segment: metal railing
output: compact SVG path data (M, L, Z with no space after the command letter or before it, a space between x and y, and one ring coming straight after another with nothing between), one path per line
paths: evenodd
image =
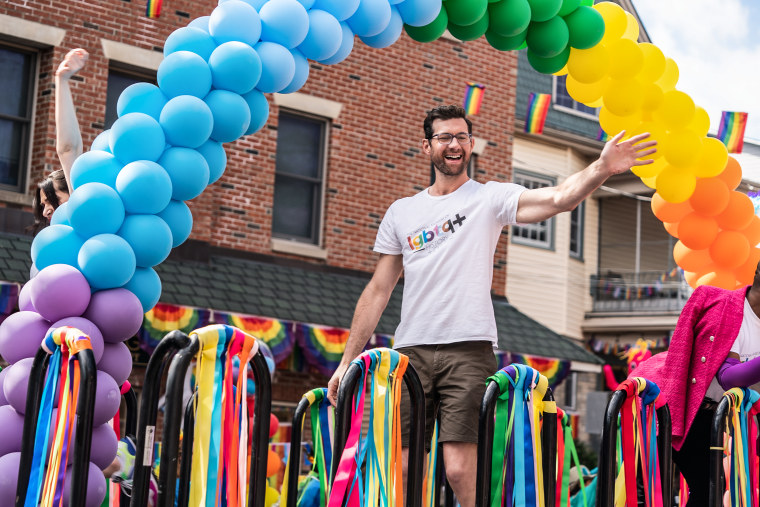
M682 309L691 292L679 269L672 272L648 271L621 273L610 272L592 275L590 279L590 293L593 299L593 312L677 312Z

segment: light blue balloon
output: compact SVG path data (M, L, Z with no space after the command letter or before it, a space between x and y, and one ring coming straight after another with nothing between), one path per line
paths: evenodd
M265 95L258 90L254 90L242 96L248 105L251 115L251 120L248 128L245 133L247 135L254 133L261 129L267 122L269 115L269 104ZM212 176L211 182L216 181Z
M127 241L114 234L99 234L85 241L78 254L78 265L92 288L98 290L120 287L126 283L133 277L136 266L135 255Z
M306 83L309 75L309 64L307 58L297 49L292 49L291 52L294 58L295 66L295 71L294 76L290 83L283 89L279 92L284 94L296 92Z
M148 312L156 305L160 298L162 288L160 278L153 268L137 267L132 277L123 287L133 293L140 301L144 313Z
M209 20L209 32L219 44L231 41L239 41L254 46L261 36L261 19L256 9L247 3L239 0L229 0L217 6L212 13Z
M31 247L31 257L34 265L41 269L54 264L65 264L76 267L78 266L77 261L78 253L84 241L76 232L72 227L62 224L53 224L43 229L34 237Z
M288 49L281 45L272 42L263 41L254 46L262 61L262 75L256 88L263 93L275 93L280 91L288 85L292 80L295 73L295 62L293 56Z
M144 113L129 113L117 119L110 130L109 143L111 151L118 160L125 164L137 160L157 160L165 148L166 140L163 130L157 120Z
M339 63L346 59L350 54L354 45L354 34L353 32L346 22L341 22L342 36L342 40L341 45L337 52L332 56L323 60L319 60L320 63L331 65Z
M304 7L307 11L311 9L313 7L315 0L299 0L299 1Z
M172 191L172 185L171 180L166 170L157 163L149 161L136 161L125 166L118 175L116 182L116 189L124 204L124 208L128 213L137 214L153 214L158 213L164 209L171 199Z
M157 120L168 99L160 89L152 83L140 82L131 85L124 89L117 101L117 113L119 117L129 113L138 112L147 114Z
M268 0L241 0L248 4L252 6L257 12L259 12L261 8ZM219 0L218 5L220 5L230 0Z
M197 54L207 61L217 45L206 29L192 26L186 26L176 30L165 40L163 53L165 57L177 51L189 51Z
M309 29L309 17L303 5L296 0L270 0L261 7L259 13L262 25L261 40L280 44L289 49L295 48L304 40Z
M123 165L111 153L103 151L89 151L77 157L72 166L70 176L71 184L74 190L87 183L98 182L115 188L116 178Z
M416 27L424 26L433 22L439 14L442 7L442 0L404 0L397 5L398 10L404 23Z
M244 134L250 124L251 114L246 102L239 94L224 90L212 90L204 100L213 114L213 127L210 138L216 141L223 142L230 142L236 140Z
M70 217L68 209L68 201L59 205L59 206L53 213L50 220L50 225L65 225L70 226Z
M210 16L201 16L191 21L188 25L190 27L197 28L202 30L208 33L209 31L209 24Z
M242 95L252 90L259 81L262 71L262 62L256 51L250 46L244 43L232 41L221 44L214 50L209 59L209 64L212 74L212 80L214 88L231 91Z
M159 264L167 258L172 248L172 235L169 227L164 220L155 215L135 214L137 215L127 215L122 226L117 234L128 242L134 253L137 267L151 267Z
M384 48L388 47L397 41L400 36L403 29L403 22L401 16L395 6L391 8L391 19L387 27L379 34L369 37L360 37L361 40L367 45L373 48Z
M346 20L354 33L360 37L368 37L377 35L386 29L391 19L391 9L387 0L361 0L358 8L354 14Z
M197 150L181 147L173 147L166 150L158 162L169 175L172 185L172 199L183 200L190 200L200 195L207 185L209 180L209 166L203 155Z
M84 184L73 191L68 202L69 221L76 232L83 238L88 238L99 234L114 233L119 229L124 219L125 213L124 204L115 189L102 183L93 182Z
M338 21L343 21L347 19L355 13L359 6L360 0L315 0L312 9L318 9L326 11L335 16Z
M183 95L190 95L202 98L208 93L212 85L212 76L207 61L197 54L189 51L178 51L166 56L159 66L157 74L158 85L167 97L171 98Z
M185 242L191 233L193 222L192 214L189 208L184 202L180 201L172 200L158 216L164 220L170 228L172 235L172 247L174 248Z
M227 161L227 157L223 145L216 141L210 140L196 149L203 156L207 163L209 168L209 176L207 184L211 184L217 181L222 175L225 169ZM255 93L261 93L254 90L248 95Z
M163 109L160 116L160 125L165 133L167 142L172 145L192 148L196 148L208 140L213 128L213 115L206 103L201 99L193 96L185 95L171 99Z
M95 151L105 151L111 153L109 144L110 140L110 128L100 133L93 141L91 145L90 150Z
M319 61L331 57L336 54L340 47L343 37L340 22L331 14L325 11L317 9L313 9L308 12L309 20L309 29L306 38L298 47L305 57L312 60Z

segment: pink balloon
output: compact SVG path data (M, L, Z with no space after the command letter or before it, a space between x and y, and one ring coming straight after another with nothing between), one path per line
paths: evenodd
M6 506L10 506L15 504L17 481L20 459L20 452L14 452L0 457L0 505Z
M92 437L90 461L96 465L102 471L111 464L116 456L118 448L118 440L113 428L108 424L104 424L93 428Z
M30 311L20 311L11 315L0 324L0 354L8 363L13 364L22 359L34 357L46 335L51 324L37 313Z
M90 339L96 364L102 358L104 347L103 337L100 331L96 325L90 321L82 317L68 317L53 323L49 328L49 330L53 330L59 327L68 326L78 329L87 335Z
M24 420L24 416L19 413L9 405L0 406L0 427L2 430L0 433L0 457L13 452L20 452L21 448Z
M89 462L89 472L85 502L76 504L86 507L100 507L105 497L107 485L105 478L101 470L94 463ZM71 493L72 473L72 466L69 466L66 471L66 475L63 494L63 506L68 507Z
M32 357L21 360L9 367L3 382L3 390L6 398L10 405L19 413L24 414L29 380L29 376L33 361Z
M18 302L19 310L24 311L36 311L33 304L31 300L31 288L33 283L34 277L21 288Z
M93 427L102 425L112 419L119 409L121 401L121 395L119 387L111 376L102 371L97 371L97 384L95 398L95 404L93 418Z
M131 372L132 366L132 356L130 351L126 344L122 343L105 343L102 357L97 365L98 369L108 373L116 382L120 386L127 380Z
M138 298L131 291L121 288L98 291L92 295L89 306L83 316L97 325L101 330L105 341L111 343L123 342L136 334L139 330L142 324L144 316L142 306Z
M91 290L87 281L82 273L72 266L61 264L53 264L41 270L34 280L31 290L31 300L34 306L43 317L50 321L56 321L66 317L79 316L86 310L90 302Z

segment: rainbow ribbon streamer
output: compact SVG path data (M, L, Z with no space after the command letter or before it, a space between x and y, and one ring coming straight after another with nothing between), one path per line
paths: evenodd
M569 375L571 367L571 361L568 360L554 359L510 352L497 354L497 361L500 368L504 368L510 364L517 363L526 365L536 370L541 374L547 377L549 388L554 389Z
M726 416L727 422L726 429L731 438L724 438L724 452L728 459L726 474L727 479L726 484L729 495L731 507L757 507L760 503L757 480L758 476L758 464L756 447L755 443L758 437L758 427L755 416L760 412L760 394L750 388L731 388L723 394L728 399L731 405Z
M538 134L542 134L546 118L551 101L551 94L531 93L529 97L524 129L526 133Z
M162 303L158 303L144 315L143 324L138 334L140 348L150 355L163 337L170 331L179 330L187 334L193 330L209 325L211 318L211 310Z
M295 335L292 323L287 321L254 316L250 316L231 313L215 312L213 319L216 323L225 324L235 327L263 341L271 350L276 363L283 361L292 353L295 342Z
M160 15L162 4L162 0L148 0L146 6L146 16L149 18L158 18Z
M573 428L571 416L557 407L557 475L556 482L558 486L556 493L556 505L564 507L570 505L570 470L573 463L579 472L581 494L584 507L588 505L585 489L585 483L582 476L582 471L573 438Z
M726 145L729 153L742 153L744 136L748 115L746 112L731 112L723 111L717 137L721 141Z
M480 109L484 95L485 85L472 82L468 82L464 97L463 106L467 115L477 115Z

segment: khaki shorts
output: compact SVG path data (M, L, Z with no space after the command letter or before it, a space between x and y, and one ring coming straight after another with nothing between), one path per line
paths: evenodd
M497 364L492 343L488 341L472 341L440 345L429 345L405 347L396 350L408 356L420 379L425 393L426 435L426 450L430 448L430 443L437 415L441 414L441 424L438 438L439 442L457 442L478 443L478 434L479 412L486 385L486 379L497 371ZM410 403L408 393L404 382L402 389L401 414L402 446L409 447Z

